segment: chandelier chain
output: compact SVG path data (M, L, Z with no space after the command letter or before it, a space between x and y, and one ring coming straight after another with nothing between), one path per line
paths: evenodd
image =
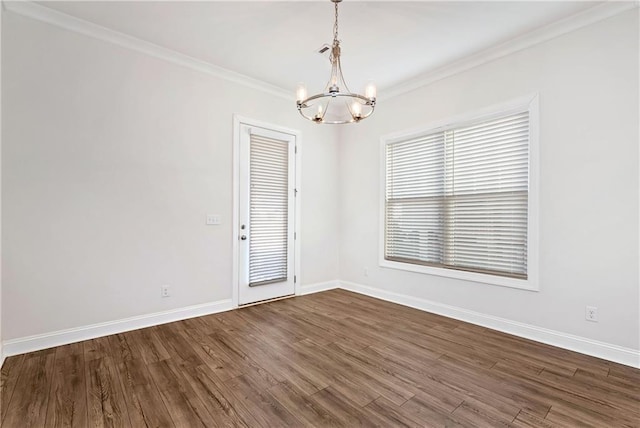
M335 9L335 13L334 32L334 42L333 40L334 47L338 42L338 3L336 2L334 3Z

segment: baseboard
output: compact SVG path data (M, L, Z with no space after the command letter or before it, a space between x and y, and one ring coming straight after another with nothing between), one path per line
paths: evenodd
M109 335L186 319L225 311L233 309L232 300L228 299L209 303L196 305L118 320L69 329L4 341L2 345L3 357L21 354Z
M328 281L319 283L315 283L306 285L300 285L297 295L304 295L335 289L340 287L340 282L336 280L332 281Z
M448 305L346 281L329 281L299 286L298 295L305 295L338 288L350 291L478 325L566 349L634 367L640 368L640 351L565 333L488 315ZM10 340L3 342L0 357L0 368L6 357L109 335L234 309L230 299L113 321Z
M234 308L231 299L198 305L113 321L37 335L4 341L2 345L2 362L6 357L40 350L109 335L186 319L230 310ZM298 295L305 295L338 288L339 281L329 281L299 286Z
M485 327L528 339L596 357L637 368L640 368L640 351L565 333L488 315L448 305L363 285L346 281L340 281L340 288L350 291L414 308Z

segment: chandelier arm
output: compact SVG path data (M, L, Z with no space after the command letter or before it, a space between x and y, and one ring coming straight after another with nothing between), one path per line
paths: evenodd
M351 91L349 89L343 76L340 57L338 57L337 60L337 71L339 75L339 79L342 83L344 86L345 92L347 93L351 93Z
M334 58L332 56L331 59L332 67L329 79L326 86L325 85L325 89L328 93L331 87L338 83L338 71L337 73L338 68L337 64ZM335 83L334 80L334 75L335 77Z
M324 118L329 108L329 99L324 105L322 112L322 113L320 116L320 122L323 122L324 120Z
M346 98L343 101L352 118L357 121L356 116L353 110L352 111L352 106Z
M314 119L307 116L305 116L301 111L301 116L307 119L317 123L326 124L343 124L356 123L356 121L351 117L347 120L339 120L327 121L323 120L320 122ZM358 122L370 116L373 113L369 113L362 116Z
M328 92L324 92L309 97L301 101L298 101L298 106L301 108L306 108L310 107L307 102L322 98L346 97L355 98L364 101L364 105L371 106L375 106L375 101L359 94L351 93L339 93L335 94Z
M305 115L303 111L299 110L300 113L303 118L310 120L317 123L328 124L345 124L357 122L352 118L354 117L350 117L349 120L341 120L325 121L323 118L320 122L313 117L312 117ZM373 112L373 110L372 110L368 112L368 113L361 116L360 119L361 120L368 118Z

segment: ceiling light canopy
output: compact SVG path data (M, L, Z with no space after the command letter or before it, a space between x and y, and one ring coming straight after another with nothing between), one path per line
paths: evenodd
M372 82L368 84L365 91L365 95L350 93L343 76L340 60L341 50L338 35L338 4L343 0L331 0L335 6L334 36L329 59L332 65L330 78L323 92L312 96L307 96L307 91L304 84L299 84L296 92L297 108L302 116L317 123L332 124L340 124L357 122L368 117L373 113L376 103L376 89Z

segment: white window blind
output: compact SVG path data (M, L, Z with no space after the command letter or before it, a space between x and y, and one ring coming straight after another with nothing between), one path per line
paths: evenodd
M282 141L252 134L250 138L250 232L249 255L249 287L287 280L288 228L288 193L289 185L288 181L289 147L287 141Z
M425 134L416 138L386 144L385 233L385 259L394 261L484 273L523 279L527 279L527 244L529 169L529 112L524 111L462 126L454 126Z

